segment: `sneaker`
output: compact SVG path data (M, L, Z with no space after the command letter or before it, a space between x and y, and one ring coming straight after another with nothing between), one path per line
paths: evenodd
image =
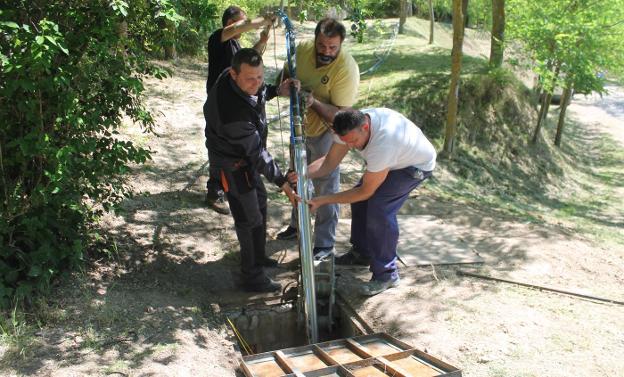
M263 283L257 284L259 283L245 283L242 288L247 292L258 292L263 293L280 291L282 287L278 282L276 282L269 278Z
M315 260L321 260L330 255L335 253L335 251L333 247L314 247L313 250L313 255Z
M365 296L373 296L378 294L390 288L397 287L400 283L400 278L396 277L398 278L394 280L384 281L372 280L363 284L359 289L360 295Z
M261 258L260 260L256 262L257 265L265 267L275 267L278 265L278 261L275 260L267 257L263 257L265 258Z
M350 251L340 256L335 258L335 264L339 265L354 266L370 266L370 259L355 252L351 250Z
M206 193L205 203L208 207L214 210L215 212L226 215L230 214L230 210L228 205L225 200L224 196L214 196Z
M276 239L281 240L289 240L297 238L298 232L297 228L295 228L289 225L286 229L276 235Z

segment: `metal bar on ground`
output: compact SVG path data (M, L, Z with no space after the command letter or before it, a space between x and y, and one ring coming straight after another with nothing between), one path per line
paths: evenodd
M624 305L624 302L592 296L558 289L541 286L510 280L497 278L484 275L475 274L462 271L458 270L456 273L457 275L462 276L471 277L480 279L501 282L518 285L530 288L552 292L572 296L584 298L590 300L603 302L615 304L620 305Z

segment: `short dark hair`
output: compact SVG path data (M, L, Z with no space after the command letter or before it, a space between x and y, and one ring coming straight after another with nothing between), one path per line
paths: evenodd
M251 66L256 67L263 63L262 57L259 52L252 48L243 48L236 52L236 53L232 59L231 66L235 71L236 73L240 73L240 69L242 64L247 64Z
M222 25L225 27L228 21L235 18L241 14L245 14L245 13L241 8L237 6L232 5L225 9L225 10L222 17Z
M366 123L366 115L362 112L358 110L354 109L345 109L338 111L335 115L332 127L335 133L339 136L343 136Z
M343 24L333 18L325 18L318 22L315 31L315 40L318 36L320 32L327 37L334 37L339 35L342 43L346 36L346 30Z

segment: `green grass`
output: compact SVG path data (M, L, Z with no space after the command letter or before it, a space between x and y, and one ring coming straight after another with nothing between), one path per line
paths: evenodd
M598 242L624 244L624 203L618 196L618 189L624 185L622 169L624 150L607 136L596 137L568 118L561 149L551 145L558 113L553 109L536 146L529 143L536 116L536 103L530 91L507 70L488 71L486 58L472 51L472 56L464 54L462 65L462 83L460 89L459 130L457 147L452 160L438 159L438 174L425 188L429 194L439 198L487 209L522 222L542 224L558 224ZM436 31L436 43L432 46L427 45L428 30L422 20L408 19L407 34L398 36L394 47L383 64L371 75L362 76L358 107L391 107L416 121L438 149L442 147L450 67L451 30L440 26ZM363 44L352 44L348 47L363 69L374 63L374 50L384 42L372 36ZM480 42L469 35L466 43L475 46Z
M27 358L35 342L34 334L35 330L34 321L28 321L25 312L19 309L17 305L7 313L0 313L0 347L6 347L5 355L13 359L23 359Z

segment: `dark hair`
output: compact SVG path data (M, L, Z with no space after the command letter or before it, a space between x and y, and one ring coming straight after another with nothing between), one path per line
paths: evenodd
M338 111L335 115L332 127L335 133L339 136L343 136L366 123L366 115L362 112L358 110L354 109L345 109Z
M253 67L256 67L262 64L263 60L259 52L252 48L243 48L236 52L236 53L232 59L231 66L235 71L236 73L240 73L240 69L242 64L247 64Z
M228 21L235 18L241 14L245 13L240 7L232 5L225 9L225 10L222 17L222 25L225 27Z
M342 43L346 36L346 30L343 24L333 18L325 18L318 22L315 31L315 39L321 33L326 36L331 38L339 35Z

